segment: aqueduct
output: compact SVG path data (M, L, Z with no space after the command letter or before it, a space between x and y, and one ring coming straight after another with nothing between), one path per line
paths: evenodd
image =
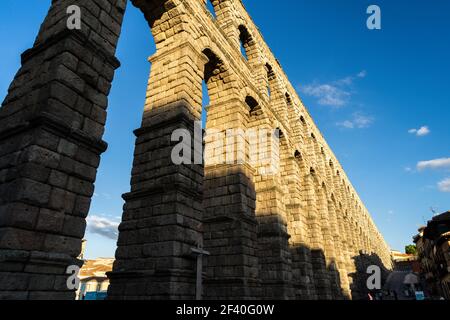
M109 299L193 299L196 294L196 262L191 253L192 248L200 245L211 254L204 262L203 295L204 299L338 299L357 298L362 294L357 287L358 260L367 257L389 269L391 265L389 249L352 185L240 0L212 0L215 16L208 11L205 0L132 0L133 5L140 9L148 22L158 50L150 59L151 70L141 129L135 130L136 142L130 192L124 195L125 205L109 292ZM67 266L82 264L78 259L100 158L108 146L102 139L106 119L107 99L115 71L120 65L115 53L127 0L53 0L33 47L22 54L22 65L10 87L0 110L0 299L74 299L75 293L67 288ZM202 108L202 81L206 82L210 98L207 128L217 130L263 128L280 130L280 170L273 174L262 175L259 169L247 161L231 164L216 163L175 165L171 160L172 131L183 128L193 132L195 120L200 120ZM82 29L73 31L67 28L67 8L71 5L80 6L82 15ZM243 158L251 151L247 142ZM236 154L243 151L236 146Z

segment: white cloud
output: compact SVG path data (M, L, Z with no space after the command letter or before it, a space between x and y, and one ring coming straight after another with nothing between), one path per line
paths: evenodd
M317 103L324 106L341 107L345 105L349 100L352 94L349 89L352 85L356 79L361 79L367 76L367 72L364 70L354 76L348 76L344 78L334 81L330 83L314 83L300 87L301 92L302 92L306 95L311 96L318 99Z
M429 134L430 132L429 128L427 126L423 126L425 127L421 127L417 132L417 135L420 136L424 136Z
M412 129L408 130L408 133L416 135L416 136L421 137L425 136L431 133L431 132L428 126L422 126L421 128L417 129Z
M118 229L119 223L103 217L92 215L94 216L88 216L87 221L87 229L89 232L103 236L109 239L116 240L118 236Z
M312 96L318 99L318 103L321 105L328 106L340 107L344 105L350 95L350 93L341 89L336 86L329 84L312 84L306 86L302 88L302 92L307 95Z
M449 169L450 167L450 158L439 158L441 159L437 159L426 161L422 161L418 162L417 167L418 170L420 171L428 169Z
M352 115L352 118L341 122L338 122L337 125L344 128L349 129L355 129L355 128L359 129L368 128L374 122L374 118L371 116L365 115L361 113L357 112Z
M354 124L352 121L348 120L345 121L337 123L337 125L348 129L353 129L355 125Z
M450 192L450 178L448 178L438 183L438 187L441 192Z
M358 73L357 77L361 78L365 78L367 76L367 72L368 71L364 70L362 71L359 73Z

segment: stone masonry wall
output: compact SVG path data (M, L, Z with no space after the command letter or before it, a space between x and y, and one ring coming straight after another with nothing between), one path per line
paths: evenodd
M208 11L205 0L131 0L148 22L158 50L150 59L151 69L141 128L135 131L136 142L130 192L124 195L125 205L109 292L109 299L193 299L196 294L196 259L192 248L203 248L211 254L204 258L203 295L204 299L358 299L364 294L352 283L362 259L375 256L385 268L391 269L389 249L339 163L240 0L212 0L215 16ZM67 266L82 264L77 259L80 250L100 156L107 146L102 140L106 115L107 99L115 70L120 64L114 56L127 0L54 0L33 47L22 55L22 64L0 109L0 298L19 299L73 299L74 291L66 288ZM279 156L278 170L270 171L263 164L250 161L254 151L248 129L274 131L280 139L279 147L268 140L267 146ZM207 151L205 161L176 165L171 158L173 148L172 133L179 128L191 134L184 142L192 149L192 159L201 160L203 146ZM206 129L227 137L218 142L207 133L203 144L203 133L193 124L202 118L202 81L206 82L210 99ZM82 30L68 30L66 8L74 3L82 9ZM233 150L231 161L222 161L226 157L219 144ZM232 129L236 139L230 139L227 132Z
M68 290L66 270L68 265L82 265L77 258L80 252L86 224L85 219L88 213L101 153L106 150L106 144L102 139L106 117L107 98L115 70L120 65L114 55L126 2L122 0L101 1L97 0L61 0L53 2L33 47L22 55L22 65L10 87L0 110L0 299L73 299L76 293ZM67 7L74 4L81 8L83 15L81 30L71 31L67 29Z

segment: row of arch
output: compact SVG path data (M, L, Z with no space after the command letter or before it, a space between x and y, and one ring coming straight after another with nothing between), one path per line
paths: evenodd
M245 88L242 98L249 110L249 119L262 118L269 118L274 127L278 126L281 131L280 138L286 141L288 154L283 156L291 157L304 164L306 174L301 174L300 179L304 179L308 175L319 181L314 189L318 198L322 198L321 194L324 194L325 203L332 202L332 207L336 208L335 218L339 220L340 230L345 234L350 234L354 237L344 240L359 242L350 247L354 250L358 248L375 252L386 259L387 248L382 237L364 206L351 185L334 157L325 154L333 154L326 145L319 142L322 138L320 133L316 134L309 123L313 122L300 100L297 96L290 93L282 78L262 54L263 49L258 46L258 42L244 22L234 25L240 50L236 51L240 53L257 85L255 89ZM341 262L340 265L344 264L344 271L352 268L351 261ZM348 252L345 255L348 260L354 252ZM321 210L332 213L327 204L327 210ZM342 244L335 244L336 248L342 247Z
M334 168L334 162L331 158L326 162L327 156L326 158L324 147L320 147L315 134L309 130L307 122L304 116L301 114L297 122L301 127L302 134L301 135L301 141L297 141L296 145L302 143L307 149L311 149L310 142L314 143L313 144L312 150L305 150L307 155L305 158L304 153L294 148L294 157L298 159L308 159L309 156L314 156L321 154L324 158L315 165L319 167L319 171L311 167L311 173L317 174L321 172L324 177L324 181L327 174L321 171L327 166L322 163L327 162L329 168L331 168L331 171L335 176L340 177L341 187L345 192L349 194L351 200L358 212L360 212L364 221L367 221L366 225L370 224L373 228L373 222L363 208L359 203L358 199L352 191L349 185L345 183L345 178L341 178L341 171ZM263 103L258 102L252 95L246 95L245 101L249 109L249 116L260 116L263 112ZM207 49L203 52L208 56L210 62L208 64L206 70L209 70L205 74L213 73L211 66L215 66L215 68L220 68L222 73L225 71L223 62L211 50ZM291 103L291 96L287 92L284 97L288 103ZM205 79L208 82L210 79L207 75Z
M258 71L254 70L262 65L265 75L265 91L267 98L270 98L275 89L278 76L276 71L273 67L273 65L268 58L264 58L264 51L268 51L268 49L258 45L258 41L251 30L252 28L247 25L246 19L236 14L236 20L240 21L232 23L235 35L235 39L230 40L239 46L239 52L247 63L250 70L254 76ZM206 0L205 7L210 12L213 19L221 20L226 18L218 17L217 12L220 16L221 11L225 11L225 3L229 4L226 10L230 11L235 2L228 0L221 1L217 0L214 1ZM290 96L287 92L286 97ZM228 23L227 28L230 28ZM274 60L278 63L278 60Z

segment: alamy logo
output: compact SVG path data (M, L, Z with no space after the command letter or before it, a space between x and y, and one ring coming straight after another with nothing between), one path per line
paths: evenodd
M367 20L367 28L370 30L381 30L381 10L379 6L375 5L370 5L367 9L367 14L371 14L370 15Z
M71 265L73 266L69 266L66 271L66 274L70 275L67 280L66 284L68 289L71 290L76 290L79 288L80 280L78 276L80 271L80 267L75 265Z
M67 20L67 28L70 30L80 30L81 28L81 10L79 6L75 5L72 5L67 8L66 12L69 16Z
M171 142L179 142L172 148L171 159L173 164L178 165L202 164L211 165L228 165L248 163L258 169L259 175L273 175L279 173L280 159L280 130L259 129L251 129L247 130L239 129L229 129L225 130L207 129L203 135L202 125L200 121L196 121L194 125L194 137L192 137L191 131L184 129L178 129L173 132L171 138ZM203 151L203 141L206 146Z
M381 268L378 266L374 265L367 267L367 274L369 274L370 275L367 280L366 284L368 289L371 290L381 290Z

